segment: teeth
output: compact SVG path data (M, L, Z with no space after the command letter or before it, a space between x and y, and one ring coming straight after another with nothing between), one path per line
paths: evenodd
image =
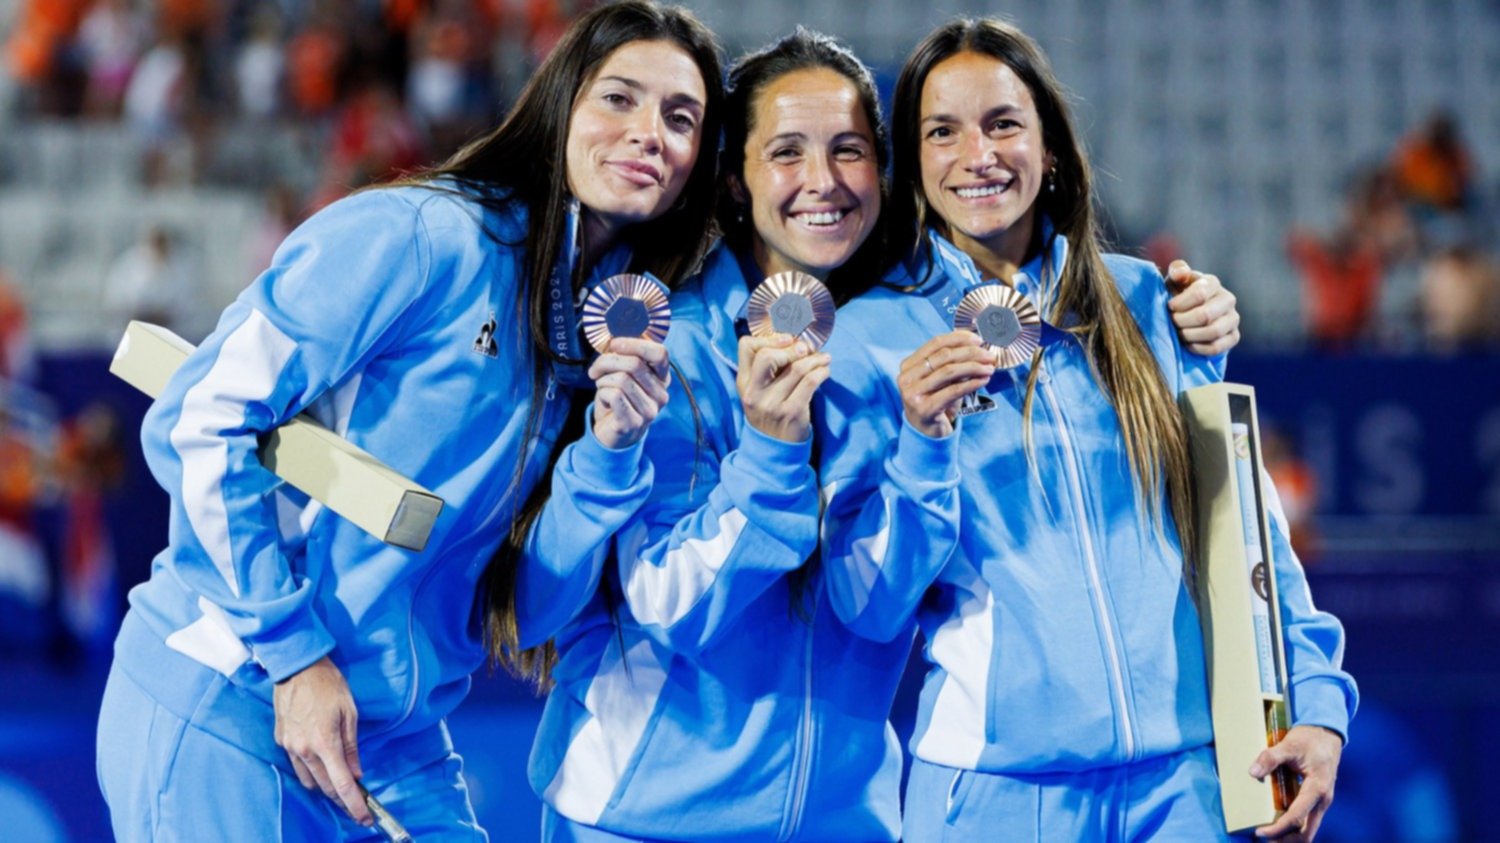
M839 211L817 212L798 214L798 218L807 224L814 225L831 225L840 221L846 213L840 210Z
M1003 191L1007 185L1003 184L995 184L981 187L969 187L956 189L957 194L962 198L977 198L987 196L997 195Z

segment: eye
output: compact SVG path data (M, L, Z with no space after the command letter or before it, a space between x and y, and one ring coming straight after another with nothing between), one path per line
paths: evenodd
M841 145L834 150L834 157L838 160L848 162L856 162L862 160L866 157L866 151L862 146L850 144L848 145Z
M602 99L610 105L619 108L628 107L631 103L631 99L623 93L613 91L602 94Z
M795 161L801 157L801 152L800 148L793 146L787 146L774 149L770 156L772 160L782 162Z
M667 115L667 122L675 129L683 133L688 133L694 130L698 124L695 119L691 114L684 112L675 112Z
M1010 118L1000 118L995 120L991 127L992 131L1003 133L1013 131L1020 128L1021 124L1017 121Z
M955 135L951 127L940 125L928 131L925 137L929 140L934 141L942 141L952 139Z

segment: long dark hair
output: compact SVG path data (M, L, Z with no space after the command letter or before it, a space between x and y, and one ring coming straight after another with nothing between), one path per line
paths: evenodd
M744 204L726 186L731 178L743 181L746 140L755 128L755 112L759 95L770 85L787 74L802 70L827 69L839 74L854 88L873 135L876 163L881 175L880 190L882 209L889 198L889 181L885 178L889 159L889 139L872 73L850 50L829 36L800 27L766 47L741 57L729 71L723 147L720 157L720 170L724 183L719 193L718 224L726 243L742 254L751 247L754 229ZM830 274L827 286L840 304L867 288L879 277L883 256L882 229L878 224L850 260Z
M1053 222L1053 236L1066 236L1070 252L1058 280L1058 294L1049 318L1057 324L1070 312L1080 320L1074 330L1119 418L1128 460L1147 509L1158 526L1163 523L1160 504L1163 481L1189 572L1196 554L1189 446L1181 412L1147 343L1104 263L1100 232L1093 203L1091 166L1068 107L1067 96L1040 47L1016 27L998 20L961 18L936 29L916 47L901 71L894 96L893 121L895 125L893 182L900 186L887 213L889 241L899 256L910 257L932 248L927 227L945 225L941 219L930 219L920 171L921 99L927 76L937 64L961 52L972 52L1002 61L1028 88L1040 117L1044 146L1054 159L1053 185L1039 193L1035 208ZM1029 449L1031 409L1043 352L1037 351L1028 380L1024 408ZM1033 243L1048 254L1052 243Z
M582 362L559 357L546 341L547 284L565 244L569 196L566 147L575 101L607 59L618 49L633 42L662 41L682 48L695 62L707 92L698 157L676 205L656 219L629 226L621 237L633 249L632 270L651 272L671 286L696 267L712 239L708 221L716 201L715 154L723 105L722 74L716 38L689 12L643 0L625 0L594 9L574 22L525 87L514 107L496 130L464 147L442 165L408 181L440 186L451 184L491 208L525 207L529 220L523 245L525 280L515 323L529 326L516 334L517 351L531 362L533 380L523 448L510 483L517 490L538 432L550 366ZM529 528L545 504L550 487L545 478L531 491L486 570L478 597L484 616L486 646L493 661L518 676L543 684L555 656L551 646L522 650L515 608L516 569ZM551 465L565 440L561 438L549 460ZM575 406L570 416L579 417L582 406ZM566 427L581 429L575 417Z

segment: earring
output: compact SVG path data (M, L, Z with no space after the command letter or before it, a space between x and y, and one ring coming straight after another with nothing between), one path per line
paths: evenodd
M1056 187L1056 165L1054 164L1048 173L1047 186L1048 193L1055 193Z

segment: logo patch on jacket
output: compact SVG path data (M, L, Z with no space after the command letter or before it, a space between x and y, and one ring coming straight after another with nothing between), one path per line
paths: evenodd
M494 336L497 325L495 313L491 311L488 319L481 328L478 336L473 343L472 350L491 358L498 358L498 348Z
M995 401L979 390L962 398L955 414L957 417L961 417L993 411L997 406Z

